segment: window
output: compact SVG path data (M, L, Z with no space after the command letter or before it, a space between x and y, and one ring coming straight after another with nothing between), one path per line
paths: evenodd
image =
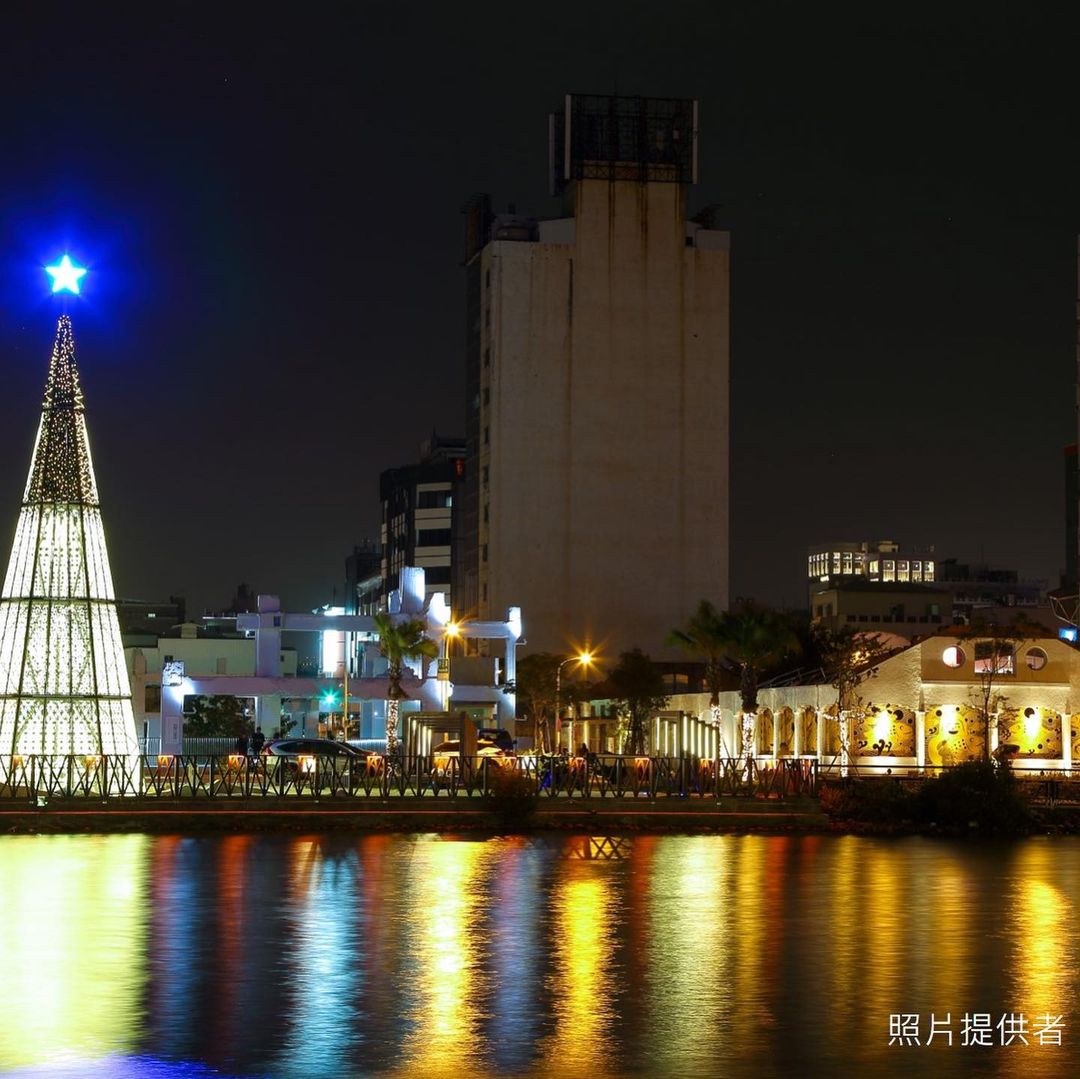
M490 387L485 387L483 391L483 397L484 405L487 406L490 404Z
M484 353L484 366L489 368L491 357L491 352L490 348L485 348Z
M417 534L417 547L444 546L449 546L451 542L451 529L446 528L444 529L418 529Z
M482 481L485 486L489 484L489 467L484 465L482 475Z
M434 566L430 567L425 567L425 584L449 584L451 579L451 567L447 566Z
M485 524L489 522L489 511L490 507L488 503L485 503L483 510L483 520Z
M488 557L488 545L484 544L482 547L482 560L487 563Z
M485 426L484 431L484 445L490 445L490 430L489 426Z
M145 688L144 705L144 713L159 713L161 709L161 689L160 685L147 684Z
M975 643L974 662L975 674L1013 674L1015 670L1014 665L1014 651L1011 643L999 641L981 641Z
M441 491L424 490L417 492L417 509L445 508L451 506L451 496L449 492Z
M955 671L958 667L968 662L968 658L964 653L963 649L958 645L950 645L942 653L942 662Z
M1037 647L1032 647L1025 654L1025 662L1028 668L1033 671L1038 671L1043 669L1046 665L1048 661L1047 653L1041 648Z

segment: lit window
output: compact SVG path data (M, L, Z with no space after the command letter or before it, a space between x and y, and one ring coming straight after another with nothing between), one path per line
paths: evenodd
M975 651L974 669L976 674L1014 674L1014 653L1012 645L1008 642L986 641L976 642Z
M963 650L958 646L949 646L942 652L942 661L946 666L954 669L962 666L966 661L966 656Z

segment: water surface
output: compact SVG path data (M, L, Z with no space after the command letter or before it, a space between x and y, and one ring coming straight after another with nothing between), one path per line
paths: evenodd
M0 908L6 918L0 1063L4 1073L75 1076L410 1076L833 1075L1052 1076L1080 1074L1077 1028L1080 842L1072 838L983 845L921 839L737 836L459 840L428 836L238 836L194 838L123 835L0 838ZM993 1047L962 1046L964 1014L991 1016ZM889 1045L890 1015L918 1015L920 1045ZM1023 1016L1028 1044L1001 1045L1001 1015ZM925 1045L931 1015L950 1016L954 1044ZM1035 1032L1047 1016L1062 1016L1062 1045L1040 1044Z

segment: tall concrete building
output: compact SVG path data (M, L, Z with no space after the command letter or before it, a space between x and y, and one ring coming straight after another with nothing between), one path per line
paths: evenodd
M492 212L487 196L476 196L466 208L467 348L467 450L455 563L455 615L500 618L511 604L522 606L529 650L563 651L587 642L611 656L637 644L655 656L667 655L663 639L706 597L722 608L728 600L730 235L686 216L687 189L697 179L697 102L688 100L570 95L550 120L552 191L563 199L563 216L548 221Z

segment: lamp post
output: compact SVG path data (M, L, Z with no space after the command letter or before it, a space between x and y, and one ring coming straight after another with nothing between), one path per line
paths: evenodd
M575 656L569 657L558 664L556 671L555 706L555 719L557 724L559 719L561 686L561 672L564 666L570 663L575 662L586 668L592 663L592 655L588 651L584 651Z
M343 691L343 743L347 742L349 711L349 664L350 660L349 649L349 634L347 630L343 633L344 670Z
M443 657L440 664L439 678L443 683L444 710L449 710L450 690L449 669L450 647L450 640L460 637L460 624L451 620L446 625L444 629L444 644Z

